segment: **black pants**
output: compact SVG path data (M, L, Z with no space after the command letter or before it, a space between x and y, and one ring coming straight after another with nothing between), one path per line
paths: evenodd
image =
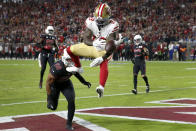
M196 53L196 49L193 54L193 62L195 59Z
M58 105L58 101L60 93L61 91L63 95L64 95L67 100L68 104L68 114L67 123L70 124L72 123L73 118L75 111L75 93L72 82L70 81L72 80L67 80L66 82L62 83L56 83L52 86L51 87L51 93L52 94L48 95L47 100L47 107L52 110L56 110L56 109Z
M41 83L43 80L43 76L46 69L47 61L49 63L50 67L54 64L55 60L54 58L54 54L52 53L41 53L41 57L40 55L41 59L40 57L41 65L40 80Z
M138 75L139 71L141 71L141 75L145 75L146 73L146 66L145 62L141 62L143 63L135 63L133 67L133 71L134 75Z

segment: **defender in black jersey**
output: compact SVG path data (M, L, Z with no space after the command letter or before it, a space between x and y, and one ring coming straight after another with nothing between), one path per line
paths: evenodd
M48 26L45 31L46 34L42 34L41 37L41 42L40 42L36 45L41 48L40 58L40 62L39 60L41 66L40 79L39 88L42 88L43 76L46 68L47 62L48 62L51 67L52 63L53 65L55 60L54 55L57 50L58 52L58 48L56 40L57 40L56 36L54 36L54 30L53 26Z
M134 86L134 90L133 88L132 93L137 94L137 78L139 71L141 71L141 75L144 80L146 84L146 93L148 93L150 89L149 82L148 84L148 79L146 75L146 71L145 56L149 55L148 54L148 49L147 49L145 44L142 43L142 37L140 35L136 35L134 38L134 45L133 49L134 55L132 59L132 61L134 64L133 68Z
M69 78L73 75L79 79L79 81L90 88L91 86L91 84L84 79L78 72L79 72L79 69L76 67L72 65L71 59L69 56L65 57L63 55L62 59L53 64L50 69L46 83L47 99L47 108L52 110L56 110L60 93L61 91L64 96L65 96L68 102L68 116L67 120L66 129L71 130L73 130L72 125L72 121L74 116L75 110L75 93L72 82Z

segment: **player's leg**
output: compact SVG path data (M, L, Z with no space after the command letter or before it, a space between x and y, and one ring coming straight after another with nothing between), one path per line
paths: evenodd
M137 79L138 73L140 69L140 67L138 65L134 64L133 69L133 77L134 89L133 88L132 93L137 94Z
M63 94L66 98L68 103L68 112L67 119L66 128L70 130L73 130L72 125L72 121L74 116L75 110L75 93L72 82L70 81L72 80L70 80L66 81L63 85L62 84L63 88L61 88L61 90Z
M78 44L72 45L72 46L67 48L67 52L70 56L72 59L72 61L74 61L76 67L81 67L80 61L79 60L79 56L91 58L96 58L102 56L107 52L103 51L97 51L96 48L92 47L94 46L89 46L83 43Z
M60 91L57 87L51 86L51 94L47 96L47 108L52 110L56 110L57 106L58 106L58 102Z
M76 67L81 67L81 62L80 64L79 56L75 55L71 50L69 46L67 49L67 52L71 58L74 63ZM73 46L74 46L74 45L73 44ZM72 46L71 45L71 47L72 47Z
M54 63L55 61L54 54L52 54L50 53L48 58L48 62L50 66L51 67Z
M41 53L40 57L41 65L40 78L39 88L41 89L42 87L43 79L44 73L46 69L47 61L48 57L47 59L47 54Z
M96 89L97 94L98 92L98 96L99 98L103 97L104 90L105 84L107 80L108 76L108 60L103 61L100 65L100 72L99 85Z
M142 64L140 68L141 68L141 73L142 77L146 84L146 93L149 93L150 89L150 86L148 81L148 77L146 75L146 64Z

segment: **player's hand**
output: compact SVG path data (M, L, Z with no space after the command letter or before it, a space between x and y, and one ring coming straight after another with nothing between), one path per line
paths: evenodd
M100 39L99 38L93 41L93 46L99 51L105 50L106 40Z
M94 58L93 62L90 63L90 67L95 67L99 65L104 61L102 57L99 57L95 59Z
M88 86L89 89L91 87L91 83L89 82L84 82L83 84L87 86Z
M133 59L135 58L131 59L132 63L135 64L135 59Z
M114 42L116 46L120 45L123 41L124 40L122 34L119 34L119 39L118 40L114 40L116 41Z

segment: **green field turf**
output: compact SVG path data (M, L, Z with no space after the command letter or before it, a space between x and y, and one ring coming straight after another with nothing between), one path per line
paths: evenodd
M196 63L192 62L147 62L147 74L151 88L151 92L148 94L145 93L145 85L143 80L139 74L138 79L138 88L139 94L134 96L131 92L133 85L132 69L133 65L131 62L110 62L109 67L109 77L105 89L103 98L98 99L95 89L98 85L99 77L99 67L91 68L89 67L90 61L82 61L82 65L84 69L84 73L82 74L86 79L92 83L92 87L89 89L80 83L73 75L72 79L75 88L76 96L76 110L80 109L100 107L123 106L172 106L170 105L165 105L145 103L145 102L183 98L196 98ZM53 112L46 108L46 100L45 81L43 82L44 88L42 89L38 88L40 69L37 61L29 60L0 60L0 117L5 116L9 116L49 112ZM96 124L113 131L189 131L196 131L196 125L184 124L175 124L164 122L157 122L145 120L134 120L115 118L99 117L75 114L77 117L82 118ZM61 94L57 111L62 111L67 110L67 103ZM47 69L44 76L44 80L45 80L49 69L47 64Z

